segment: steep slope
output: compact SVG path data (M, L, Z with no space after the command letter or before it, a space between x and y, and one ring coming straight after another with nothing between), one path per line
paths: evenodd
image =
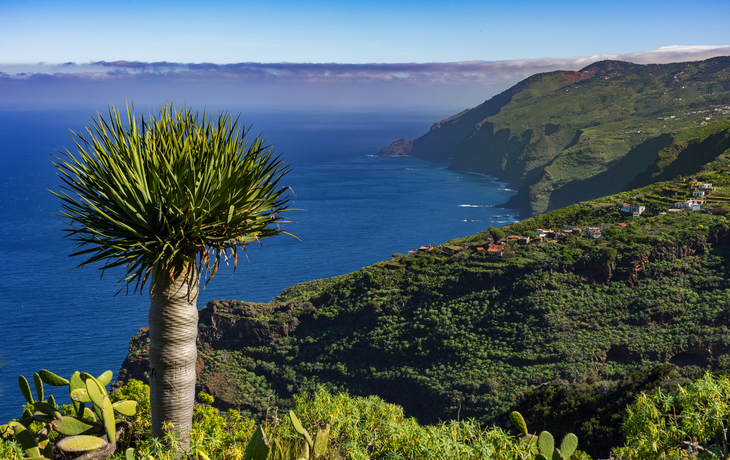
M581 201L619 192L656 162L660 151L684 139L696 137L692 131L730 118L730 57L718 57L706 61L660 65L640 65L616 61L604 61L593 64L577 72L560 71L534 75L477 107L434 124L429 132L414 141L411 156L452 158L451 169L486 173L506 181L519 192L505 206L520 209L522 217L527 217ZM646 183L643 178L636 183Z
M234 407L255 415L288 406L292 394L322 387L361 395L376 394L402 406L424 423L466 416L488 421L510 407L526 391L557 382L615 381L632 372L663 363L700 367L727 366L730 360L730 222L726 214L730 196L730 174L715 170L694 176L724 188L713 192L704 212L660 213L692 193L686 183L662 183L561 209L506 227L455 240L424 253L401 255L344 276L306 283L286 289L274 303L258 304L236 301L211 301L200 313L198 386L214 396L220 408ZM484 250L489 239L515 234L534 237L536 228L562 229L566 225L590 226L623 221L628 217L617 209L625 201L646 205L650 209L624 226L609 226L598 240L571 234L560 240L533 241L526 245L506 240L502 257ZM147 341L145 330L130 342L130 352L119 379L144 378Z

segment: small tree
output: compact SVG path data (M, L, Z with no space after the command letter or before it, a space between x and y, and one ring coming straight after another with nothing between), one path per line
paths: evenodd
M495 243L496 243L501 239L505 237L505 234L503 229L499 228L494 228L491 224L488 230L489 235L490 235Z
M110 105L108 120L99 115L85 135L74 134L78 157L65 150L55 163L63 183L59 196L62 204L62 216L68 225L66 233L79 249L73 256L86 256L80 266L101 262L101 271L120 266L125 268L121 290L141 291L149 281L150 308L149 312L151 412L152 436L163 437L163 422L172 422L184 448L188 447L195 393L198 317L196 303L201 272L207 272L209 281L215 274L222 260L232 260L235 272L238 248L284 232L278 225L284 219L280 213L290 210L288 190L277 185L288 170L274 155L260 135L248 142L248 131L227 113L219 113L217 117L199 116L197 111L165 105L158 113L138 119L128 105L125 119Z

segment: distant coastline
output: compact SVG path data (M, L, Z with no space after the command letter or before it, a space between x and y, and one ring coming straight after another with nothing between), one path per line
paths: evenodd
M375 156L388 156L392 157L407 156L411 156L410 153L413 147L414 140L406 140L404 137L393 142L388 146L380 150Z

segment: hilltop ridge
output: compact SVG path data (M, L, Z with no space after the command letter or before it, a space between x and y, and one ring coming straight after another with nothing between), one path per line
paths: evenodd
M705 61L646 65L610 60L593 63L578 71L557 71L533 75L476 107L435 123L429 132L414 140L410 154L419 157L451 158L450 169L486 173L508 183L519 192L503 206L519 209L523 218L579 202L615 193L663 179L677 169L695 173L706 161L722 154L730 147L728 143L709 143L703 147L703 161L692 162L693 151L687 141L704 142L696 134L727 136L730 117L730 57L716 57ZM668 169L666 151L671 151L675 161L667 175L660 177L655 174L657 168Z

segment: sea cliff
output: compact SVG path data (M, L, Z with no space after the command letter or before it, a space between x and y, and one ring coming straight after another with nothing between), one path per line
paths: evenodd
M600 61L577 71L558 71L534 75L477 106L434 124L429 132L413 141L411 155L426 158L451 158L450 169L484 173L508 183L509 187L519 191L503 206L518 209L524 218L579 202L597 198L669 178L656 175L658 171L680 171L684 175L698 173L701 167L730 148L728 131L730 116L730 57L719 57L704 61L667 64L640 65L617 61ZM723 142L711 141L713 136L723 137ZM695 159L697 151L702 151L702 160Z

